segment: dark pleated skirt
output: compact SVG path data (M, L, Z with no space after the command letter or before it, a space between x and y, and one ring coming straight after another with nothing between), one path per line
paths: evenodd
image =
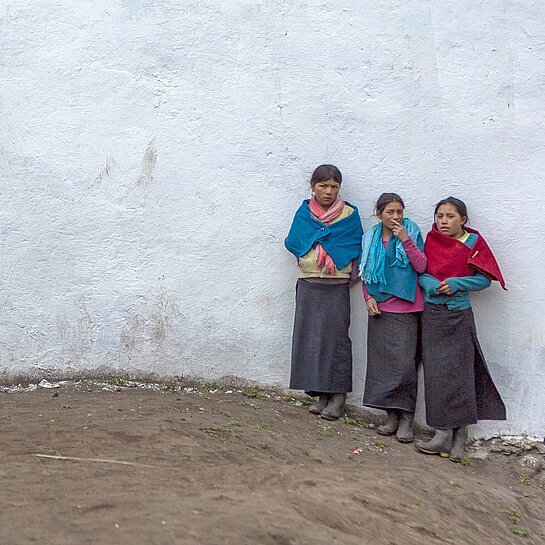
M411 412L415 410L417 391L417 371L420 358L420 345L421 313L383 313L368 318L367 350L367 369L363 405L381 409L400 409Z
M318 284L299 279L296 288L296 305L292 347L290 388L306 391L310 395L318 395L318 393L346 393L352 391L352 347L349 335L350 317L350 296L348 283L340 284Z
M432 427L442 429L456 428L475 423L479 420L506 420L505 406L488 370L477 336L472 308L458 311L449 311L444 305L426 304L423 313L422 330L422 359L424 371L426 410L427 424Z

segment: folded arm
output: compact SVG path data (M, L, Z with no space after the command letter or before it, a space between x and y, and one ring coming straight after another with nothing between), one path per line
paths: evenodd
M413 240L409 237L404 241L402 243L406 253L414 270L418 273L424 273L426 269L427 261L425 254L417 247Z

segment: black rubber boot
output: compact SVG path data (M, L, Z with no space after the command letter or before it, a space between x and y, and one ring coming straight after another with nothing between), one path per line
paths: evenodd
M377 433L385 436L389 436L394 434L398 430L400 415L398 410L387 409L387 419L385 423L377 428Z
M318 400L312 403L309 407L309 411L313 414L319 415L326 407L330 399L331 394L324 394L319 394Z
M327 406L321 413L321 417L327 420L336 420L342 416L344 411L344 407L346 399L346 393L336 393L331 395L331 397Z
M433 438L429 441L425 443L420 442L416 443L417 449L426 454L438 454L442 457L448 457L452 448L453 429L447 429L445 430L437 429Z
M400 411L400 415L399 424L397 431L396 436L397 441L403 443L408 443L412 442L414 438L413 429L413 425L414 413L406 411Z
M453 439L452 450L451 448L449 459L454 462L460 462L465 455L466 439L467 441L468 431L467 426L463 426L465 427L455 428L453 434Z

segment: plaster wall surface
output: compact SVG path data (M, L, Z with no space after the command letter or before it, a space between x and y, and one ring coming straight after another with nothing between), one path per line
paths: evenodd
M202 0L4 0L0 5L0 177L3 205L0 211L0 366L6 377L24 374L51 376L83 372L134 372L214 378L232 374L270 384L287 385L296 270L294 259L282 247L296 206L308 195L307 181L315 165L330 161L342 169L344 197L359 206L365 229L372 225L373 202L382 191L397 191L405 198L408 214L428 232L435 201L452 194L467 202L472 226L482 231L498 256L510 291L496 285L473 298L480 339L492 373L508 407L509 420L478 426L476 434L545 434L545 297L543 292L545 125L545 3L515 0L440 2L397 0L360 1ZM360 400L365 372L366 319L360 285L352 289L355 402Z

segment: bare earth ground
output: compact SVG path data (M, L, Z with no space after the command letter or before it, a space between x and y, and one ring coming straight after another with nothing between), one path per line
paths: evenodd
M306 544L379 545L442 544L484 545L545 543L545 491L533 478L521 483L514 456L493 455L486 461L472 459L466 467L435 456L421 455L414 448L380 436L368 426L371 417L362 412L332 424L310 414L300 401L252 388L244 392L225 388L214 392L210 386L176 391L172 389L109 387L90 381L63 385L60 389L0 393L0 541L1 545L38 544L69 545L104 544L293 545ZM82 458L87 460L43 458L35 454ZM362 454L351 454L359 446Z

